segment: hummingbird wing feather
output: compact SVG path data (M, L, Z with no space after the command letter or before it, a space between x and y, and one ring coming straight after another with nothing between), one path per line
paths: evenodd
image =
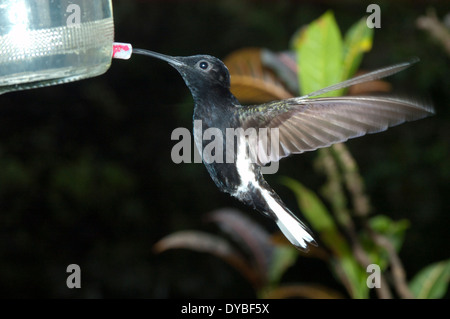
M249 148L254 157L254 162L264 165L290 155L311 151L366 134L380 132L390 127L406 122L423 118L434 113L431 104L416 100L392 96L346 96L342 97L329 97L308 99L303 97L290 99L252 106L243 106L238 110L240 120L244 129L251 128L259 129L268 128L266 136L259 136L256 143L250 143Z
M420 61L417 57L414 57L409 60L411 61L404 62L389 66L378 69L371 72L354 77L344 81L321 89L310 93L301 97L301 98L305 98L323 95L324 94L333 91L348 87L354 85L370 81L378 80L379 79L390 76L399 72L409 67L414 64Z

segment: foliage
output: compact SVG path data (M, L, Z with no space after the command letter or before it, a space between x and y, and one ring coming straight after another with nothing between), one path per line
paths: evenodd
M422 270L414 277L410 283L410 288L416 298L429 299L441 298L445 295L450 279L450 260L435 263L426 267Z
M395 289L396 296L403 298L440 298L445 294L449 280L449 261L443 261L425 268L408 285L403 267L398 255L409 223L405 220L395 221L386 216L380 215L371 216L370 202L356 163L347 148L342 143L319 151L314 164L318 173L325 175L326 181L319 195L292 178L282 177L279 181L293 191L297 199L300 210L320 239L320 247L311 249L309 255L326 262L335 276L345 288L350 298L369 298L371 293L366 281L368 277L367 266L376 263L382 271L380 277L381 287L375 290L378 298L391 298L395 294L390 290ZM354 24L343 37L331 12L329 11L296 33L292 40L293 52L274 53L266 49L247 48L236 51L225 60L231 74L231 91L242 101L253 103L285 98L300 94L304 95L344 80L354 75L365 52L370 51L372 44L372 30L367 27L364 18ZM211 253L225 260L236 268L253 286L260 297L282 298L291 297L320 298L342 298L341 294L330 288L318 285L302 283L286 284L281 281L283 275L303 254L288 244L276 242L257 224L236 211L226 209L209 215L242 249L237 249L222 237L207 233L188 231L171 234L156 244L157 252L175 248L185 248ZM381 81L374 81L355 91L389 90L389 85ZM328 92L328 95L343 95L345 90Z

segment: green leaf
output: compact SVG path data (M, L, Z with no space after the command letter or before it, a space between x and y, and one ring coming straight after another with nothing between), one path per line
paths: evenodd
M288 268L294 264L297 259L299 255L297 250L291 246L276 246L274 252L270 266L269 271L269 283L276 286L279 282L282 276Z
M369 220L370 226L376 231L381 234L385 235L390 241L393 245L397 252L399 251L403 243L405 233L411 223L408 220L404 219L397 221L395 221L384 215L378 215L373 217Z
M362 268L362 267L355 258L349 248L348 250L345 250L345 254L339 256L338 260L339 264L335 267L335 271L337 274L340 270L345 274L346 282L343 282L349 291L352 298L359 299L363 299L368 298L369 294L369 289L366 282L367 278L366 270Z
M298 74L302 95L304 95L323 88L327 86L341 82L343 74L343 48L342 37L332 12L328 11L318 19L312 22L304 31L299 33L293 41L294 48L296 51L299 70ZM342 90L326 93L324 96L336 96L341 95Z
M333 252L335 259L332 265L337 274L344 274L340 277L350 294L353 298L367 298L369 293L366 283L367 274L354 257L348 243L339 231L337 226L326 207L317 195L297 181L287 177L283 177L281 182L292 190L296 196L301 211L312 227L314 231L319 232L321 240Z
M342 80L346 80L354 75L358 68L362 59L364 52L370 51L372 47L373 33L373 29L367 27L366 18L362 18L362 19L353 25L347 32L344 39L343 50L343 57L344 65L343 76Z
M378 233L386 237L396 250L398 252L403 244L405 233L409 226L409 221L405 219L397 221L392 220L388 216L378 215L369 219L368 221L371 228ZM387 251L374 243L372 239L365 233L362 233L363 246L373 262L379 265L382 270L386 269L389 265L389 255Z
M438 262L430 265L421 270L412 280L409 285L410 289L416 298L423 299L435 299L442 298L445 294L447 290L450 278L450 259L444 261Z
M338 233L338 229L327 208L315 193L304 186L299 182L288 177L281 177L280 181L295 193L299 206L303 214L308 220L316 231L326 234Z

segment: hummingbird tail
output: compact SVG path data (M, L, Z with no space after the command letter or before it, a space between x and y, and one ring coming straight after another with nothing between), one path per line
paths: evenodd
M276 222L279 228L288 240L295 246L299 249L305 251L309 250L309 245L318 246L314 239L309 228L288 209L281 201L276 199L268 190L263 190L262 194L266 202L269 207Z
M308 245L311 244L317 247L317 244L314 239L310 233L308 228L294 215L290 211L285 210L277 214L277 219L276 223L280 229L289 241L295 246L300 249L304 251L308 251L309 249Z

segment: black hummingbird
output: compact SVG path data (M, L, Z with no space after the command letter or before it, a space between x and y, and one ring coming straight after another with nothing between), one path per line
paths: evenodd
M428 116L434 113L433 106L416 100L390 96L363 96L315 97L328 92L360 83L385 77L401 71L417 61L417 59L383 68L300 97L247 106L242 105L230 91L230 75L227 68L222 61L215 57L207 55L198 55L183 57L173 57L142 49L133 49L133 53L145 55L166 61L180 73L191 92L195 103L193 119L201 121L201 132L197 132L194 124L194 137L197 148L201 153L207 142L201 138L206 129L215 128L221 131L224 137L226 129L277 128L278 139L270 144L251 143L247 135L233 136L233 141L223 139L223 156L230 142L233 146L233 161L227 162L210 161L203 156L203 162L216 185L222 191L230 194L275 221L280 229L293 245L302 250L308 250L308 244L317 245L309 228L293 214L265 180L261 171L262 166L292 154L311 151L369 133L384 131L389 127ZM275 134L268 129L268 135Z

